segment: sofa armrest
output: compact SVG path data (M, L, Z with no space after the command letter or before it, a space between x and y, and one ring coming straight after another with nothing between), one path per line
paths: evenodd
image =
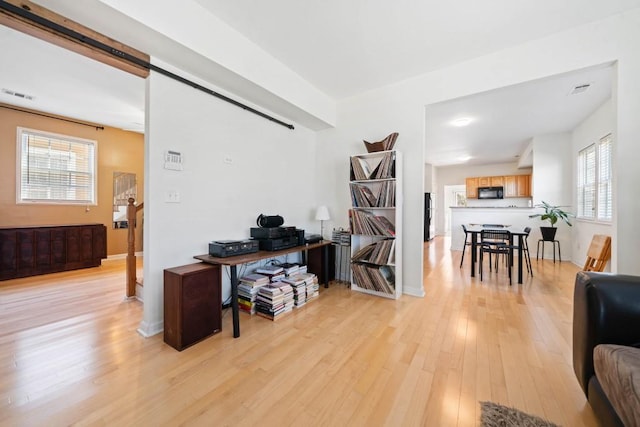
M640 277L607 273L579 272L576 276L574 291L573 334L573 361L574 371L582 388L587 396L589 379L594 375L593 354L594 347L599 344L614 344L640 347Z

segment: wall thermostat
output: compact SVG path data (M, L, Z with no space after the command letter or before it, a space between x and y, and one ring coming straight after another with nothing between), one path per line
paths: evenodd
M176 151L166 150L164 158L164 168L171 170L183 170L183 159L181 153Z

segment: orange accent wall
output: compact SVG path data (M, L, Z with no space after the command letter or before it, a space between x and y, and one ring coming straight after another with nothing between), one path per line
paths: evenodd
M144 181L144 135L105 126L104 130L98 130L94 128L5 108L0 103L0 226L58 225L82 223L101 223L107 226L107 255L127 254L127 229L112 229L113 172L131 172L137 175L139 202L143 201ZM17 126L89 139L98 140L98 204L94 206L16 204L16 168ZM136 251L142 251L142 210L138 214L136 233Z

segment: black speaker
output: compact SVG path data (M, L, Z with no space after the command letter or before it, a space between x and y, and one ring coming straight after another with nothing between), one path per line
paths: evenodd
M258 217L256 222L258 226L270 228L274 227L278 227L284 224L284 220L282 216L276 215L271 216L262 214L261 213Z

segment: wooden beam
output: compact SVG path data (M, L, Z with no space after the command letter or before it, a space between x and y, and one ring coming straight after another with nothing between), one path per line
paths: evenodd
M146 54L121 43L27 0L0 0L0 24L35 37L135 75L145 79L149 74L149 67L150 57ZM55 28L59 26L69 30L82 36L78 39ZM89 41L95 41L110 48L109 50L100 49ZM13 7L20 8L28 13L18 13ZM128 56L135 58L134 62L127 58Z

